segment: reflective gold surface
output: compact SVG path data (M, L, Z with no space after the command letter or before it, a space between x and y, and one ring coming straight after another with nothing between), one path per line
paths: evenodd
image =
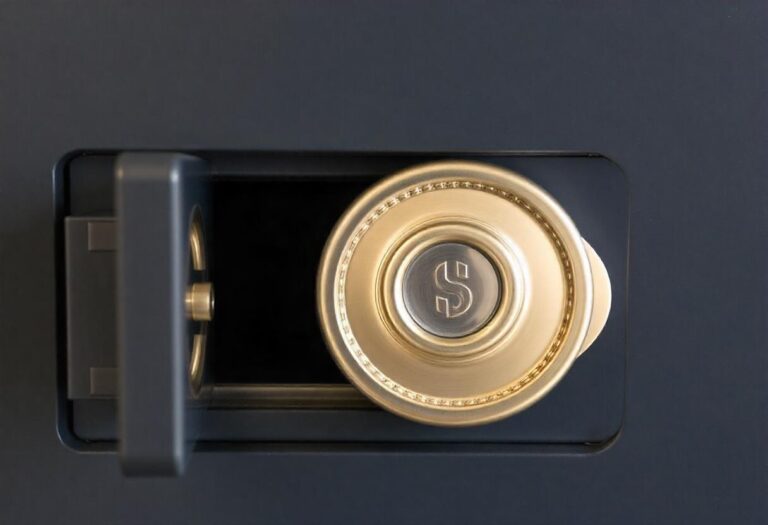
M405 417L427 423L446 425L471 425L495 420L522 410L546 394L564 374L585 344L593 309L593 279L587 247L568 216L548 194L523 177L506 170L478 163L446 162L419 166L386 179L361 196L340 220L326 245L318 274L318 308L327 343L337 363L353 384L382 406ZM497 270L501 283L498 308L492 318L479 329L462 337L441 337L422 328L408 312L403 299L403 275L413 259L433 245L452 242L465 244L483 253ZM448 299L437 296L435 306L438 310ZM464 272L472 271L465 262L455 261Z
M208 323L213 320L214 310L214 299L212 283L208 282L208 269L202 213L199 208L195 206L190 221L189 237L190 263L191 269L190 284L185 295L185 306L188 319L193 322L192 330L189 369L190 390L193 396L199 396L203 385L205 356L207 347L208 329Z
M188 287L185 299L185 304L188 317L195 321L211 321L213 317L214 305L214 299L212 283L208 282L197 282Z
M610 311L612 296L609 276L604 264L595 251L588 242L584 241L592 270L594 291L593 294L593 305L592 314L588 331L580 354L585 352L589 348L599 335L606 324Z

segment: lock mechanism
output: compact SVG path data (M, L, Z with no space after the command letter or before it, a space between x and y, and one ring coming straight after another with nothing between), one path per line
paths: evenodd
M207 151L196 155L180 152L87 152L61 160L58 209L68 212L63 218L62 339L58 355L65 386L59 430L63 440L81 450L115 449L126 475L163 476L182 474L195 441L227 446L231 443L442 443L447 446L560 444L603 444L621 429L625 339L624 321L627 215L626 185L618 167L600 156L466 154L463 161L433 163L436 154L268 154ZM467 432L417 426L371 408L373 402L405 418L440 426L477 425L524 410L550 391L575 359L600 336L600 343L584 363L530 416ZM612 289L607 270L558 202L530 181L501 165L569 191L559 197L610 267L615 303L608 325ZM319 305L321 324L315 321L314 303ZM383 181L381 174L405 170Z
M189 236L190 265L191 269L190 274L194 280L188 287L184 299L187 318L195 324L190 355L189 375L191 388L193 395L198 396L203 385L204 369L208 339L208 325L213 319L215 302L214 297L213 285L209 280L208 265L202 215L199 207L193 207Z
M605 267L558 203L545 191L516 173L489 165L466 162L440 162L417 167L392 176L369 190L345 213L330 236L321 261L318 278L318 309L324 333L333 357L352 383L381 406L406 418L437 425L461 426L490 422L521 411L543 397L561 379L578 355L593 342L606 322L610 306L610 282Z

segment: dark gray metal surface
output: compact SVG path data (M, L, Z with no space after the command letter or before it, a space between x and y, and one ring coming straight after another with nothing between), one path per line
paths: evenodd
M768 419L766 306L768 151L766 6L762 0L718 1L414 3L400 2L347 4L172 1L160 3L82 2L0 4L0 342L0 515L6 523L254 523L341 522L502 523L513 519L531 523L764 523L766 515ZM177 481L123 479L112 454L79 453L61 444L57 431L57 369L57 313L55 252L62 245L53 228L52 167L64 153L83 147L117 149L178 149L489 150L493 149L599 151L621 164L633 189L626 414L622 433L612 446L598 455L331 453L278 453L261 449L197 454L186 475Z
M193 213L207 213L207 194L208 170L202 161L187 154L150 153L122 153L115 162L115 195L117 247L116 312L117 317L119 449L122 470L129 475L177 475L183 473L188 450L196 437L197 426L192 413L196 410L188 407L192 394L189 377L190 371L191 339L185 305L185 295L190 281L190 231Z
M85 399L116 394L116 387L108 382L116 379L117 354L116 349L116 323L114 229L114 220L110 217L67 217L65 221L66 296L67 320L66 335L67 361L67 395L69 399Z

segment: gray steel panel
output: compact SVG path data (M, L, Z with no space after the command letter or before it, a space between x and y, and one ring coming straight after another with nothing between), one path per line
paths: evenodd
M767 510L768 393L766 232L768 93L768 13L763 0L519 2L456 3L377 2L345 3L170 0L162 3L73 1L0 5L0 378L4 390L0 410L0 514L4 522L125 523L379 522L460 523L526 521L530 523L764 523ZM599 151L624 168L632 193L629 320L626 417L620 438L600 454L545 456L522 454L277 453L267 448L199 454L180 480L125 481L112 454L81 454L61 444L55 399L66 384L55 361L63 303L56 299L56 255L63 245L52 197L52 169L63 153L81 148L130 149L485 150L489 149Z

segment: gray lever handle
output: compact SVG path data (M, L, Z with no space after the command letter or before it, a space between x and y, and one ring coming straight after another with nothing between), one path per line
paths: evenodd
M123 153L116 162L117 264L119 403L119 451L122 468L126 475L173 476L183 473L190 446L195 437L196 387L190 379L190 359L198 359L195 373L200 373L204 364L204 353L193 356L193 346L197 346L195 320L188 313L188 288L196 268L191 262L190 232L194 225L205 225L208 208L206 184L207 174L205 163L195 157L174 153Z

